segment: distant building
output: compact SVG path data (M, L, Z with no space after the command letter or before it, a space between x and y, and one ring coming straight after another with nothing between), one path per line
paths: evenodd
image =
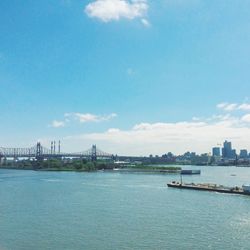
M233 150L232 147L232 143L227 141L225 141L223 145L222 152L222 157L225 158L231 159L236 157L236 150Z
M232 149L231 153L231 157L229 158L236 158L237 154L236 155L236 150L234 149Z
M240 149L240 158L244 158L242 159L248 158L248 151L246 149L242 149L241 151Z
M225 141L223 145L222 152L223 159L224 158L230 158L231 156L232 146L231 142Z
M212 156L215 157L220 156L221 155L221 151L219 147L216 147L212 148Z
M196 156L196 152L191 152L190 157L192 158Z

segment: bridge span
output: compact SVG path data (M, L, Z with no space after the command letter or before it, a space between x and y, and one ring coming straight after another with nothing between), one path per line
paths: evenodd
M89 149L84 151L73 153L69 153L61 152L60 149L60 141L59 144L58 149L56 152L55 143L56 142L51 142L51 148L49 149L43 146L42 146L40 142L38 142L35 146L28 148L10 148L0 147L0 161L4 158L12 158L16 159L21 158L34 158L38 160L48 159L53 158L86 158L90 159L94 161L98 159L113 159L114 155L105 152L97 148L96 145L91 145L93 146Z

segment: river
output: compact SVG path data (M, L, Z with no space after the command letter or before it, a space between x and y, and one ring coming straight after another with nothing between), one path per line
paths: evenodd
M167 188L165 183L175 180L179 180L179 176L174 174L146 174L106 172L79 173L75 172L53 172L0 169L0 250L9 250L22 249L26 250L65 249L165 249L250 249L250 197L189 190L182 190ZM183 182L209 182L227 185L240 185L250 183L250 168L222 167L199 167L202 175L192 176L183 176Z

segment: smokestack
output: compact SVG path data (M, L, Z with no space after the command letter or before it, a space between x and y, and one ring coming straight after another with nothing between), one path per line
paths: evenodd
M54 140L54 155L56 152L56 142Z
M53 154L53 141L51 141L51 154Z

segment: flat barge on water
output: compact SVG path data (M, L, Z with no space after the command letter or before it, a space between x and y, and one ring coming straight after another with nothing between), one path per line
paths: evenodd
M187 189L205 191L209 191L223 193L233 194L248 195L250 196L250 185L244 185L241 187L236 187L238 186L232 187L227 187L222 185L212 184L203 183L205 184L186 183L182 183L174 181L166 185L169 187L181 189Z

